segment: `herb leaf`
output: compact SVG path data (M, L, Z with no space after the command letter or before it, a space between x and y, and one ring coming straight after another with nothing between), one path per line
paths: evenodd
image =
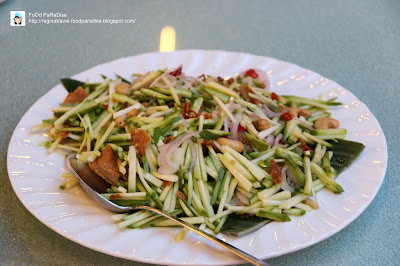
M222 227L221 232L225 233L229 235L240 236L250 233L260 228L271 221L271 220L255 216L251 216L244 218L243 216L234 214L230 214L226 221Z
M341 139L337 139L337 141L329 141L334 147L333 149L332 147L333 155L330 162L332 167L336 170L338 174L339 174L352 164L357 158L365 148L365 145L361 143Z
M69 93L76 91L74 90L80 86L84 86L82 85L86 84L80 81L68 78L62 78L64 79L60 79L60 80L62 84Z

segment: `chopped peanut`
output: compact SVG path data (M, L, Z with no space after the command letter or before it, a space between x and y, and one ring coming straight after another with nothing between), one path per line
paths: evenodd
M117 84L116 84L115 88L116 92L127 95L130 93L129 87L131 86L127 83L122 82Z
M220 152L220 151L213 141L212 140L208 140L204 139L202 145L205 146L209 145L213 147L212 148L216 151L214 152Z
M124 128L126 125L126 121L124 120L128 117L125 115L118 117L115 119L116 126L120 128Z
M294 107L289 107L287 112L293 117L297 117L298 115L298 109Z
M299 116L302 116L306 118L311 116L312 114L309 110L305 109L299 109Z
M153 108L148 108L150 109L147 109L145 114L147 115L145 116L149 116L159 111L157 111L157 110Z
M129 113L128 111L127 117L137 116L139 113L139 109L132 109Z
M337 120L333 118L329 117L322 117L324 118L320 118L315 121L314 126L315 129L322 129L337 128L340 126L340 122Z
M262 131L268 129L270 126L269 121L265 119L259 119L257 120L252 122L255 127L258 131Z
M297 108L293 107L289 107L291 108L288 108L288 113L293 117L295 117L302 116L306 118L311 116L312 115L310 111L306 109Z
M240 153L244 151L244 147L243 143L242 143L238 141L233 140L226 138L218 138L217 141L220 145L226 145L233 149L234 150Z

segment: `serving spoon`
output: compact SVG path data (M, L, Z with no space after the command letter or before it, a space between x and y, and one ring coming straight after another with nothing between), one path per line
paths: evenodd
M148 210L156 213L168 219L172 220L178 224L196 233L213 242L235 254L245 260L255 265L261 265L265 266L269 265L269 264L247 253L242 250L235 247L191 225L158 209L148 206L142 205L127 207L117 205L101 196L100 194L89 186L78 173L85 167L88 167L76 159L70 158L72 159L67 160L67 166L77 178L82 188L97 202L103 207L108 210L117 213L121 213L138 210Z

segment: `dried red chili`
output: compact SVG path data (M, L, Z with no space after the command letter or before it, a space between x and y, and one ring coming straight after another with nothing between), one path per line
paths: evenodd
M243 126L239 124L238 127L238 132L242 132L246 131L246 127Z
M247 69L246 75L247 75L255 79L258 78L258 75L254 69L249 69L248 71Z
M284 113L283 116L283 118L286 120L284 121L288 121L292 120L292 116L288 113Z
M195 111L191 110L187 110L183 115L185 119L193 118L197 118L198 116L198 115Z
M278 98L277 94L273 92L271 94L271 99L273 100L277 100Z
M306 151L312 151L312 150L306 143L303 147L303 150Z
M179 67L173 71L168 74L170 74L174 76L178 76L182 74L182 66Z

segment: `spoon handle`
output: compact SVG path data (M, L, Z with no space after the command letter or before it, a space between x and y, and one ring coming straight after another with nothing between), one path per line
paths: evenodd
M186 228L189 229L213 242L226 249L247 261L255 265L264 266L270 265L269 264L243 251L207 233L185 222L166 213L157 209L147 206L134 206L136 207L131 207L132 210L139 209L144 209L152 211L171 220L172 220Z

